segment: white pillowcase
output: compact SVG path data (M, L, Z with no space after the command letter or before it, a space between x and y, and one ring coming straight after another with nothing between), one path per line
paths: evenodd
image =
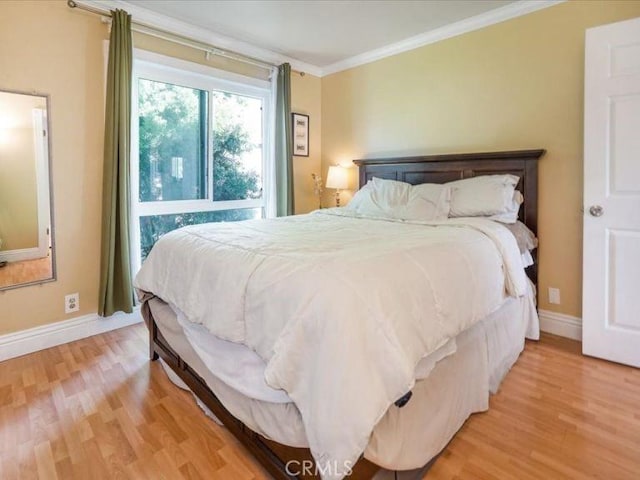
M487 218L507 224L512 224L518 221L518 215L520 207L524 200L524 198L520 191L515 190L513 194L512 200L509 205L507 205L505 212L493 215Z
M517 219L520 206L523 200L522 194L514 189L520 178L514 175L508 174L504 175L484 175L452 182L446 184L451 190L451 201L449 217L485 217L505 223L514 223Z
M418 221L432 221L447 220L450 208L450 189L439 184L426 183L412 186L409 195L408 201L402 213L403 219Z
M347 208L363 216L415 221L434 221L446 219L449 213L449 207L450 193L449 188L438 184L424 184L413 186L407 183L375 177L354 195Z

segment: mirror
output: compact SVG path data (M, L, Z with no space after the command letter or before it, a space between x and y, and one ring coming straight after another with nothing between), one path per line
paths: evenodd
M55 280L54 248L51 209L50 147L49 128L49 95L0 90L0 290Z

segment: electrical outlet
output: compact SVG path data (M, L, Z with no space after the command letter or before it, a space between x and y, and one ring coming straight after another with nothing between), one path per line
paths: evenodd
M550 304L559 304L561 303L560 296L560 289L556 288L549 287L548 292L548 300Z
M79 293L74 293L65 296L65 313L71 313L79 311L80 307L79 300Z

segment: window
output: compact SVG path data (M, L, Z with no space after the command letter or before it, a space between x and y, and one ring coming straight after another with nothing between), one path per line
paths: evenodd
M132 146L131 157L133 266L137 269L160 236L182 226L208 222L233 221L263 217L265 209L265 181L268 171L271 94L269 82L251 79L201 66L139 51L134 68L132 112Z
M139 202L146 202L206 199L207 134L208 92L163 82L140 78L137 82L138 92L137 101L138 113L137 117L139 145L138 157L139 185Z

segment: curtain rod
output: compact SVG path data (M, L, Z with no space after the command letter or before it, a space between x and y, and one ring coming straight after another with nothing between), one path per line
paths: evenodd
M265 69L270 70L278 65L256 59L251 57L226 50L176 34L172 32L138 22L132 22L132 30L144 34L152 36L178 44L203 51L207 59L210 55L214 55L259 67ZM110 12L102 9L83 4L78 3L74 0L67 0L67 6L73 9L77 8L103 17L103 21L110 22L111 16ZM304 77L304 72L294 71Z

